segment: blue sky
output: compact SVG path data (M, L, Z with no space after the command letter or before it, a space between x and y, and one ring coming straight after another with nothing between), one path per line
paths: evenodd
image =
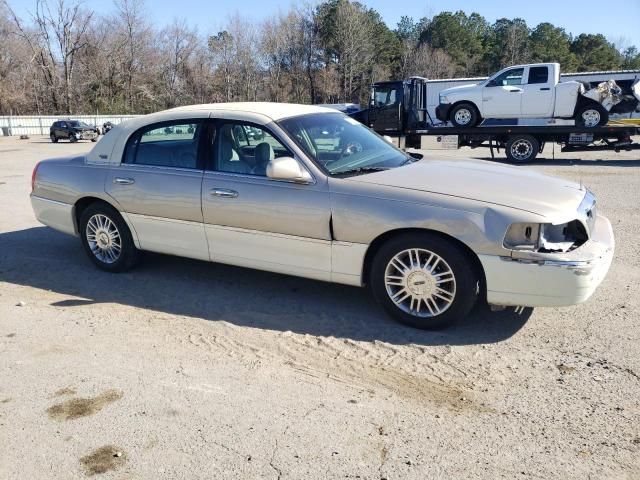
M442 11L462 10L468 13L476 11L492 22L501 17L513 18L518 17L524 18L529 26L534 26L541 22L547 21L564 28L573 34L586 33L603 33L609 39L627 46L631 44L640 47L640 0L626 0L607 2L600 0L530 0L509 2L494 0L477 1L467 0L360 0L365 4L379 12L390 27L394 28L401 16L406 15L416 18L434 15ZM150 20L157 26L168 24L175 18L185 18L189 24L196 25L201 33L214 33L222 28L226 18L236 12L247 18L258 20L270 14L286 10L295 3L289 0L146 0ZM21 17L35 7L35 0L7 0ZM91 0L85 2L85 6L100 13L110 12L113 4L108 0Z

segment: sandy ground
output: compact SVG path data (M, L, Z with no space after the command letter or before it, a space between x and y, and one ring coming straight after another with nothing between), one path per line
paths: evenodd
M590 301L577 307L491 314L480 310L454 328L437 333L417 331L392 322L376 307L365 290L149 253L138 269L118 276L97 271L81 250L80 241L37 224L28 199L31 170L38 159L90 150L91 143L50 145L45 137L24 141L0 137L0 479L75 479L93 475L107 479L221 478L350 479L503 478L640 479L640 293L640 157L639 153L551 154L550 150L531 168L584 182L598 194L600 210L613 221L618 250L608 277ZM431 152L428 157L486 157L486 150Z

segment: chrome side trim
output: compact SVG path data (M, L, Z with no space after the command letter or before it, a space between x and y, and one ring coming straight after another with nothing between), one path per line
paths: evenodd
M64 206L72 206L72 205L67 203L49 199L35 195L31 195L31 198L57 205Z

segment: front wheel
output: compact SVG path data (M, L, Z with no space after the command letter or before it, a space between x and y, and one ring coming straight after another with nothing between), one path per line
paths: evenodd
M373 261L370 272L369 285L376 299L393 318L410 326L421 329L434 329L446 327L467 315L475 303L479 292L479 276L467 254L460 246L435 234L426 232L402 235L393 239L384 244L377 253Z
M595 103L589 103L578 110L576 114L576 124L588 128L592 128L605 125L608 123L609 117L609 113L602 105Z
M456 127L475 127L479 122L480 118L477 110L471 103L462 103L457 105L451 110L450 117L452 124Z
M80 219L80 234L84 250L96 266L108 272L122 272L131 268L136 262L139 253L134 244L130 230L119 213L111 206L101 203L94 203L86 208L82 213Z

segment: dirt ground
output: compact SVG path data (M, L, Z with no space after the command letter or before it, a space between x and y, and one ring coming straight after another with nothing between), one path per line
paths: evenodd
M611 219L618 247L608 278L587 303L576 307L493 313L478 310L454 328L436 333L414 330L392 322L374 304L366 290L149 253L138 269L117 276L96 270L82 252L79 240L37 224L29 200L31 168L42 158L87 151L93 144L50 144L46 138L0 138L0 470L2 479L72 479L93 476L106 479L249 478L298 479L554 478L573 479L640 479L640 153L552 154L549 148L531 168L583 182L597 194L600 211ZM429 152L426 157L487 158L486 150Z

